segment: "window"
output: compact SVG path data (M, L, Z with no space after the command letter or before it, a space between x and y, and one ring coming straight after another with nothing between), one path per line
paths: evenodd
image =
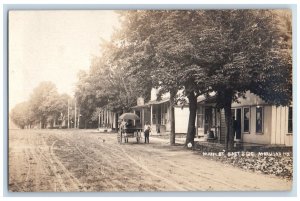
M204 117L203 119L204 114L203 107L202 106L198 106L197 117L197 124L198 128L202 128L205 126L203 125Z
M216 115L215 108L212 108L212 125L213 127L216 126L216 120L215 122L216 118Z
M293 131L293 107L289 107L288 114L288 133L292 133Z
M263 131L263 107L257 107L256 110L256 133L262 133Z
M243 132L248 133L249 133L250 129L250 108L243 108Z

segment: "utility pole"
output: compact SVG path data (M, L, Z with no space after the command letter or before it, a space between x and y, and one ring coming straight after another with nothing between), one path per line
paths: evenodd
M80 122L80 118L81 116L80 111L80 107L78 107L78 117L77 126L79 130Z
M76 109L77 111L76 104L76 99L75 101L75 113L74 124L74 128L77 128L76 123L77 123L76 120Z
M100 128L100 118L101 112L99 110L99 114L98 125L98 131Z
M69 112L69 99L68 101L68 130L70 127L70 118L69 115L70 117Z

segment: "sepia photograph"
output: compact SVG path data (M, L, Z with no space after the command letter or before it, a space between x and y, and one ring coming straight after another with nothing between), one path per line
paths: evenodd
M15 192L231 192L291 192L293 187L293 116L292 9L190 9L174 10L17 10L8 11L8 109L8 192Z

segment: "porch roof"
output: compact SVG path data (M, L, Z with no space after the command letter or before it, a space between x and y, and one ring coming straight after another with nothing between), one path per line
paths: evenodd
M150 101L146 104L149 105L156 105L161 104L167 102L171 101L169 100L171 99L166 99L158 101L156 100Z
M156 100L150 101L147 103L143 105L140 105L134 106L131 108L135 109L148 107L152 105L156 105L161 104L167 102L169 102L169 99L165 99L163 100L158 101Z
M130 108L134 109L137 109L149 107L151 105L145 104L143 105L137 105Z

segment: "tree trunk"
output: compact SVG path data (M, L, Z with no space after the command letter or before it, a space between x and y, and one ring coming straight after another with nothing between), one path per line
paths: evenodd
M232 124L233 123L232 120L231 106L232 100L231 95L229 99L229 96L228 98L225 102L224 106L225 114L225 120L227 129L226 132L226 137L225 141L226 145L226 150L232 150L232 149L234 145L234 136Z
M188 128L185 145L186 147L188 143L192 143L192 146L194 146L194 140L196 131L195 124L196 120L197 104L197 97L194 93L193 91L191 92L190 92L188 96L189 104L189 112L190 110L189 117Z
M177 91L176 90L172 90L171 92L170 90L170 123L171 127L170 132L170 145L175 145L175 114L174 109L175 101L175 97L177 93Z

